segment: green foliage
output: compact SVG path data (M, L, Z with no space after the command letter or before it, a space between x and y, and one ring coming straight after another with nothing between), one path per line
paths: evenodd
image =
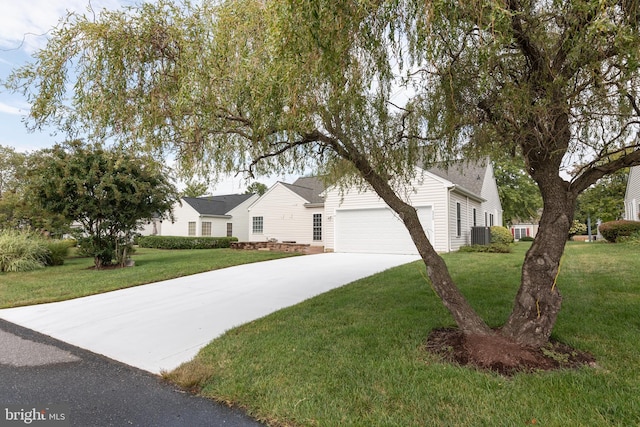
M78 240L83 252L94 257L96 269L112 264L114 260L121 265L125 263L134 233L142 223L155 217L170 218L172 206L178 197L167 170L149 156L137 156L126 150L113 147L108 150L98 145L85 145L74 141L68 147L56 146L52 149L43 151L28 176L31 192L45 210L61 215L68 220L78 222L83 227L78 231L85 236Z
M186 185L185 189L180 192L182 197L200 197L208 193L209 186L209 182L197 181L189 180Z
M256 181L247 186L245 193L246 194L257 194L261 197L268 189L267 185L264 184Z
M530 242L534 241L534 237L528 236L524 236L520 238L519 241L524 242Z
M586 224L589 215L593 224L599 219L604 222L614 221L624 217L624 201L626 190L629 168L625 168L603 178L596 184L584 191L578 198L575 218Z
M510 225L516 220L521 220L528 221L539 217L539 211L542 207L542 198L539 189L536 184L526 172L524 165L521 159L500 159L494 162L494 173L503 210L503 219L504 223Z
M60 240L46 239L44 243L47 249L47 254L45 262L45 265L50 266L56 266L63 265L66 257L68 256L70 248L70 243L64 240Z
M495 243L507 245L514 242L514 239L509 229L505 227L501 226L491 226L490 229L491 239L491 243Z
M628 244L634 246L640 246L640 231L635 231L637 232L634 232L628 236L619 236L617 240L618 243L623 243Z
M32 232L6 229L0 231L0 272L21 272L44 268L50 254L42 237Z
M206 249L229 248L231 243L239 240L235 237L192 237L170 236L141 236L137 239L139 247L162 249Z
M574 220L571 227L569 231L569 236L578 235L582 235L587 233L587 225L576 219L577 220Z
M511 245L503 243L492 243L489 245L466 245L459 248L459 252L470 253L511 253L512 249Z
M603 237L608 241L614 243L619 242L621 238L628 237L640 232L640 221L618 220L620 221L613 221L600 224L599 230Z
M31 167L34 158L38 156L38 152L27 154L16 152L13 148L0 146L0 228L29 228L33 230L46 230L51 236L60 236L68 230L68 223L62 217L43 210L31 197L32 193L26 188L27 181L26 176Z

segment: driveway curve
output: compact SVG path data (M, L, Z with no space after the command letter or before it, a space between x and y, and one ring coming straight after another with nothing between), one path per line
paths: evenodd
M418 260L416 255L326 253L288 258L238 266L66 301L0 310L0 318L68 343L138 368L157 374L164 370L169 371L194 357L200 349L227 330L356 280L395 266Z

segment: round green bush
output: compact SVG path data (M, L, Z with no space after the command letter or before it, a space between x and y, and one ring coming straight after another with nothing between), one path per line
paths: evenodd
M599 230L603 237L608 241L614 243L618 242L623 238L628 237L640 232L640 221L618 220L620 221L612 221L603 223L599 226Z
M45 264L48 266L52 266L63 265L65 259L68 255L70 247L69 242L62 240L45 240L45 244L48 250L48 253L45 260Z
M513 243L514 239L509 229L505 227L499 226L490 226L491 242L492 244L496 243L501 244L508 244Z

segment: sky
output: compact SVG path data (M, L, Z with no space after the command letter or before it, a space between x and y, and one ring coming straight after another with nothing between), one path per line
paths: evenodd
M32 54L46 44L49 33L69 11L87 13L90 4L96 12L104 8L113 9L132 4L131 0L90 0L53 0L30 0L24 1L0 0L0 80L5 80L12 70L26 64L32 60ZM30 151L48 147L64 139L63 135L52 136L52 129L39 133L29 133L25 127L24 119L29 110L29 106L22 94L8 92L4 87L0 87L0 145L12 147L21 152Z
M6 79L13 69L31 62L33 53L46 45L50 32L68 12L91 13L90 8L97 13L104 9L117 9L141 3L135 0L0 0L0 81ZM63 134L54 135L54 129L46 129L41 132L29 132L24 124L24 120L30 108L22 94L9 92L0 84L0 145L11 147L20 152L28 152L50 147L65 140ZM245 186L244 178L239 177L228 177L209 189L211 194L243 193ZM258 177L258 181L270 186L280 179L290 183L296 179L292 175L283 177Z

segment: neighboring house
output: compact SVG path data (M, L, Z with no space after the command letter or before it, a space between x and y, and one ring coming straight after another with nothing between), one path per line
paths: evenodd
M531 222L524 222L520 223L515 223L510 226L510 230L515 241L518 241L524 237L530 237L535 238L539 227L539 224Z
M248 208L249 214L248 223L249 241L266 241L274 239L282 243L288 243L308 244L314 246L324 246L324 199L322 195L324 188L322 181L316 177L304 177L298 179L292 184L277 182Z
M166 236L192 236L237 237L239 241L247 241L249 237L247 226L249 220L247 208L259 198L257 194L232 194L226 195L194 198L190 197L183 197L180 204L174 205L174 222L165 221L161 224L159 234Z
M416 177L410 184L409 189L397 193L407 202L416 208L426 233L435 249L440 252L449 252L471 243L471 227L476 226L502 225L502 209L491 162L487 159L481 162L459 162L447 168L417 169ZM336 187L325 192L325 215L324 236L325 250L340 252L398 253L416 254L417 251L402 221L373 190L362 190L354 188L342 191Z
M640 220L640 166L635 166L630 169L625 196L624 204L625 206L625 219L636 221Z

